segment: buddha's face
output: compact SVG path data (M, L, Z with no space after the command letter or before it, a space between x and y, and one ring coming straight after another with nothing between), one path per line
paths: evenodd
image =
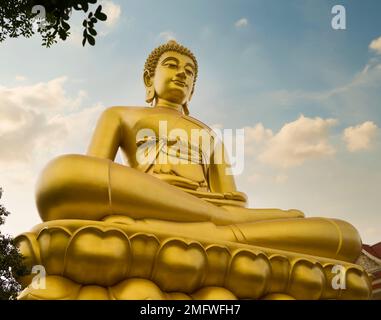
M184 55L174 51L169 51L162 54L158 62L155 72L154 78L152 81L154 89L158 98L164 99L173 103L180 104L182 105L190 100L192 92L195 74L195 66L192 59L186 55Z

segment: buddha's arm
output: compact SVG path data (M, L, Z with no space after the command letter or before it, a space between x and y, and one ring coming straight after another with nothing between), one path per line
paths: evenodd
M303 212L294 209L286 210L271 208L247 208L247 198L246 194L237 190L234 177L231 171L231 166L227 158L219 159L220 161L216 163L214 156L212 154L211 163L208 173L208 181L211 192L223 194L225 199L223 200L212 200L217 204L230 212L237 214L242 214L244 213L252 215L259 215L261 220L267 220L283 218L297 218L304 217Z
M65 155L52 160L45 168L41 174L36 189L36 201L41 218L45 221L60 219L75 219L98 220L113 214L125 215L137 219L143 219L147 218L188 222L210 221L216 224L228 224L248 221L249 217L245 214L233 216L227 211L186 193L171 185L145 173L140 172L136 169L114 163L114 159L119 146L122 142L121 131L121 117L123 109L115 107L105 110L99 120L86 156L78 155Z
M121 125L120 112L117 107L113 107L105 110L102 114L98 122L88 149L87 154L88 155L100 158L114 160L119 147L121 143Z
M230 165L225 152L223 152L221 158L215 157L215 153L212 153L210 166L208 172L208 181L211 192L219 193L223 194L225 198L228 202L235 201L241 206L246 206L247 202L247 196L242 192L238 191L235 182L234 177L231 172L231 165ZM221 148L224 148L223 145L220 145Z

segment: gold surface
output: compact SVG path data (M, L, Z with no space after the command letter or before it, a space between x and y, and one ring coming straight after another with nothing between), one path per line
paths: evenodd
M18 242L24 254L30 257L30 265L44 265L48 274L47 289L35 289L28 287L19 298L28 299L50 299L99 298L100 291L104 293L103 297L109 299L203 299L267 299L287 297L297 299L367 299L369 295L369 280L366 272L358 265L331 259L221 240L210 240L205 235L190 239L163 231L159 231L149 224L142 225L137 221L131 220L129 225L111 222L106 224L101 221L71 220L56 220L37 225L31 232L18 237ZM342 265L347 277L346 289L334 290L330 285L333 276L332 267L338 264Z
M37 208L44 223L16 238L29 266L40 264L45 267L48 275L45 289L34 289L31 285L20 295L20 299L262 299L338 299L342 298L367 299L370 295L370 283L367 275L361 267L353 264L361 253L361 240L355 228L344 221L324 218L304 218L304 214L297 210L263 209L246 208L248 197L237 189L232 175L227 174L228 160L217 164L212 159L213 153L197 153L197 148L183 140L177 139L188 146L185 151L173 154L167 146L176 141L160 132L160 122L165 120L168 132L181 127L190 137L193 129L203 129L212 141L216 137L208 126L189 116L188 104L193 94L198 68L196 59L189 50L172 41L153 51L145 65L144 78L147 102L152 103L154 107L113 107L106 110L100 118L86 155L65 155L52 160L41 173L36 192ZM141 163L137 161L142 143L151 147L147 150L157 156L164 154L173 158L190 156L190 163ZM346 289L332 290L332 267L341 264L346 271ZM127 160L126 165L116 164L114 160L119 147ZM141 129L149 129L154 134L138 138Z

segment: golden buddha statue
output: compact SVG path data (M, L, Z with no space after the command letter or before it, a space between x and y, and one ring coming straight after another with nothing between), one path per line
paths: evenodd
M47 274L44 288L36 288L31 283L20 295L19 299L338 299L342 298L367 299L370 295L370 283L366 272L354 262L361 253L361 240L355 228L348 223L337 219L307 218L299 210L261 209L246 208L247 199L245 194L237 190L233 177L229 172L230 164L224 155L220 161L214 161L214 149L207 152L188 139L194 130L201 130L214 143L217 139L212 129L189 115L188 105L194 92L198 69L197 60L191 51L173 40L153 50L146 61L143 78L146 89L146 102L151 103L151 107L112 107L104 111L98 123L86 155L65 155L52 160L43 171L37 184L36 201L43 223L18 237L17 241L28 265L43 265ZM339 265L344 273L345 286L331 286L336 275L332 270ZM120 147L129 164L123 165L113 162ZM184 159L188 161L157 161L161 159ZM163 120L170 134L161 131ZM28 285L32 276L23 279ZM178 135L180 128L185 135Z

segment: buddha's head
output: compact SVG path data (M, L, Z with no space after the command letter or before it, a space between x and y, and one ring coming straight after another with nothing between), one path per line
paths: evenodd
M144 71L144 82L146 89L146 102L150 103L155 100L162 99L174 104L182 105L185 113L188 114L188 103L193 95L195 83L197 77L198 67L197 61L194 55L190 50L173 40L171 40L166 43L154 49L148 57L145 64Z

